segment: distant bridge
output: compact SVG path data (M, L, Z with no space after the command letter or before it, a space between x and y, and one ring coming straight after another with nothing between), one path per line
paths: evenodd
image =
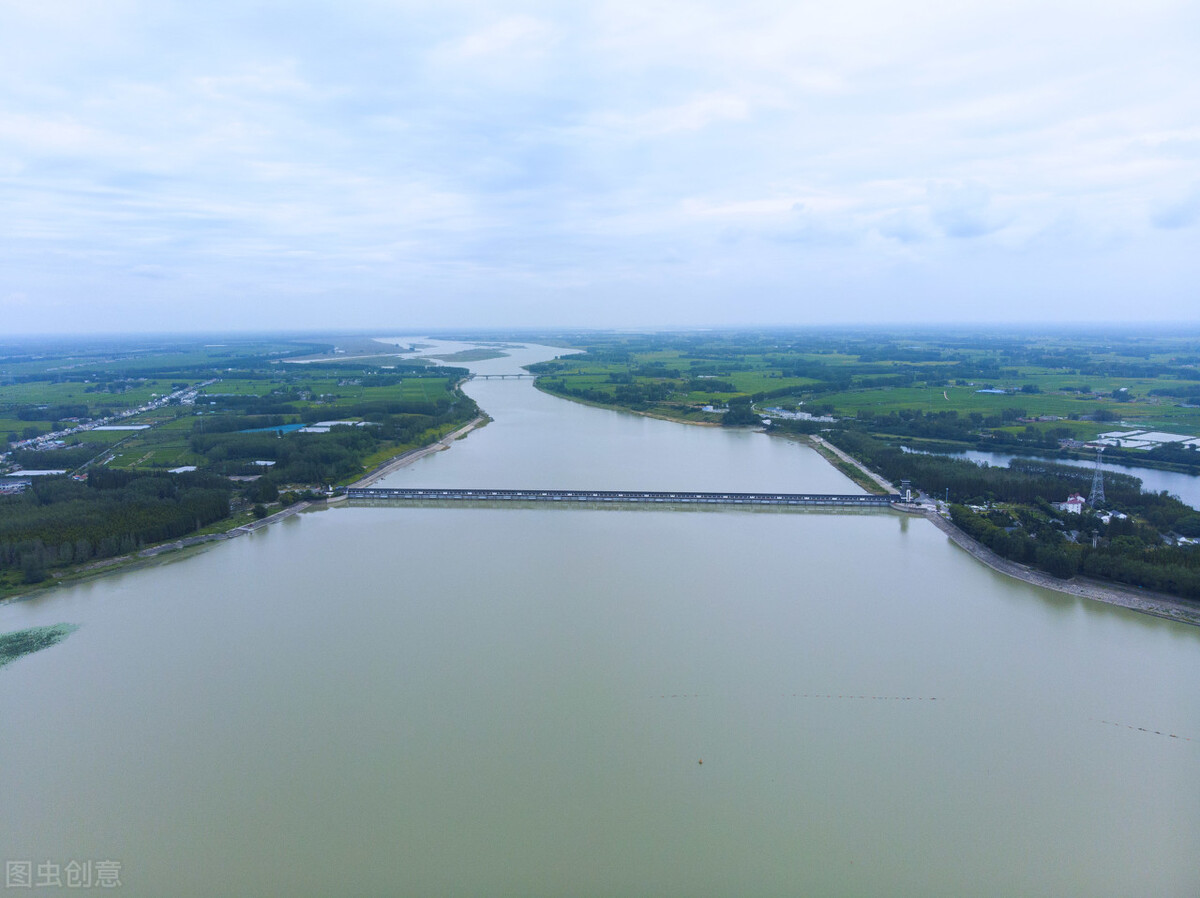
M469 375L468 379L481 379L485 380L494 379L534 379L537 375L526 373L492 374L477 374L473 373Z
M412 501L481 502L513 501L528 502L568 502L594 504L610 503L784 506L812 506L865 508L886 507L903 500L899 494L871 495L713 492L687 492L588 490L464 489L402 488L352 488L347 490L348 499Z

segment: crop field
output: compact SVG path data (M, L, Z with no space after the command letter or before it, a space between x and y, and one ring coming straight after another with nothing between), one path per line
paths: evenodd
M575 340L586 352L533 366L543 390L570 398L684 420L722 420L750 425L774 405L833 416L836 420L821 427L865 429L898 441L905 439L996 445L1058 451L1062 440L1088 441L1107 431L1149 429L1193 435L1200 431L1200 335L1059 334L1045 336L1016 333L924 332L907 335L827 330L696 334L597 334L592 341ZM1137 458L1175 468L1200 468L1200 454L1167 449ZM774 418L771 427L809 430L819 425ZM728 419L702 411L706 406L741 410Z
M904 388L894 387L838 392L822 397L822 402L833 406L838 414L848 415L863 409L887 411L913 409L934 412L953 409L961 414L977 412L987 415L998 413L1005 409L1018 410L1024 415L1089 415L1102 408L1117 414L1129 410L1128 404L1104 399L1078 397L1061 394L990 394L977 392L976 388L946 386Z
M447 434L479 414L478 406L455 386L466 370L402 362L397 355L385 355L386 365L339 357L302 366L280 365L280 359L330 350L348 341L238 339L149 344L136 338L80 348L35 341L0 348L0 473L60 469L66 474L38 477L3 499L8 552L0 562L0 596L54 578L72 564L130 554L141 545L196 532L214 532L267 514L266 509L324 495L329 488L357 480L374 465ZM370 426L330 428L302 433L303 426L325 421L370 421Z
M792 388L800 389L810 385L814 382L812 378L805 378L787 377L764 370L759 371L737 372L732 373L727 379L736 387L738 392L751 394L761 392Z
M100 389L98 384L75 382L40 382L0 384L0 408L13 409L35 409L43 407L85 406L92 415L102 409L124 410L148 403L154 396L169 393L172 389L170 382L162 383L156 381L116 387L110 390Z
M218 382L202 389L199 395L214 396L263 396L269 394L272 389L276 388L278 381L265 378L246 378L228 376L219 378Z
M200 448L209 452L213 435L329 420L381 419L394 438L380 439L381 432L356 437L367 457L382 456L452 427L461 415L447 414L447 397L458 396L465 413L472 405L451 389L462 369L433 367L424 362L406 362L396 354L410 347L391 347L363 338L331 338L324 340L230 339L172 343L162 341L96 342L86 349L50 344L0 347L0 440L14 445L41 435L56 440L25 446L26 464L59 467L51 462L60 446L74 463L90 449L93 463L115 468L155 470L191 465L208 466L221 454L197 452L196 434L210 440ZM146 430L95 430L87 422L156 403L160 406L117 420L120 426L149 425ZM160 398L186 387L198 387L195 405ZM307 447L347 438L320 434L304 434ZM306 365L282 365L281 360L300 357L313 359ZM47 450L29 456L30 448Z

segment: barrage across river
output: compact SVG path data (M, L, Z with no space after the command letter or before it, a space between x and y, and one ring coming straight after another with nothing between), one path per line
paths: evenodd
M888 507L903 500L899 494L877 495L849 494L812 494L748 492L706 492L614 490L419 488L352 488L347 491L348 499L371 500L473 502L493 502L500 501L602 503L740 505L868 507Z

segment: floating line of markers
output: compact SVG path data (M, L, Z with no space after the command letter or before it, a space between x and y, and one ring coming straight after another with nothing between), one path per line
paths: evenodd
M792 693L790 697L818 699L847 700L903 701L937 701L937 697L915 696L885 696L863 695L825 694ZM788 697L786 693L783 697Z
M1104 724L1150 734L1164 736L1170 738L1188 742L1198 741L1193 738L1156 730L1094 718L1088 718Z
M811 693L794 693L790 694L782 694L782 697L791 697L813 699L842 700L890 701L938 701L937 697L913 696L883 696ZM1161 736L1186 742L1200 741L1192 737L1116 722L1094 718L1089 719L1103 724L1148 734ZM697 699L703 697L699 694L664 694L657 697L661 699Z
M915 696L886 696L864 695L834 694L807 694L794 693L790 694L782 694L781 697L793 697L815 699L844 700L890 701L937 701L937 697ZM665 694L657 697L661 699L680 699L701 698L701 694Z

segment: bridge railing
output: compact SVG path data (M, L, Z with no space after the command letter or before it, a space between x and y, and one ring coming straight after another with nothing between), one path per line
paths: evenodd
M901 495L757 493L726 492L577 490L546 489L542 490L463 488L360 488L346 490L349 499L416 501L518 501L551 502L571 501L589 503L615 502L644 504L649 503L754 505L784 505L881 507L901 501Z

